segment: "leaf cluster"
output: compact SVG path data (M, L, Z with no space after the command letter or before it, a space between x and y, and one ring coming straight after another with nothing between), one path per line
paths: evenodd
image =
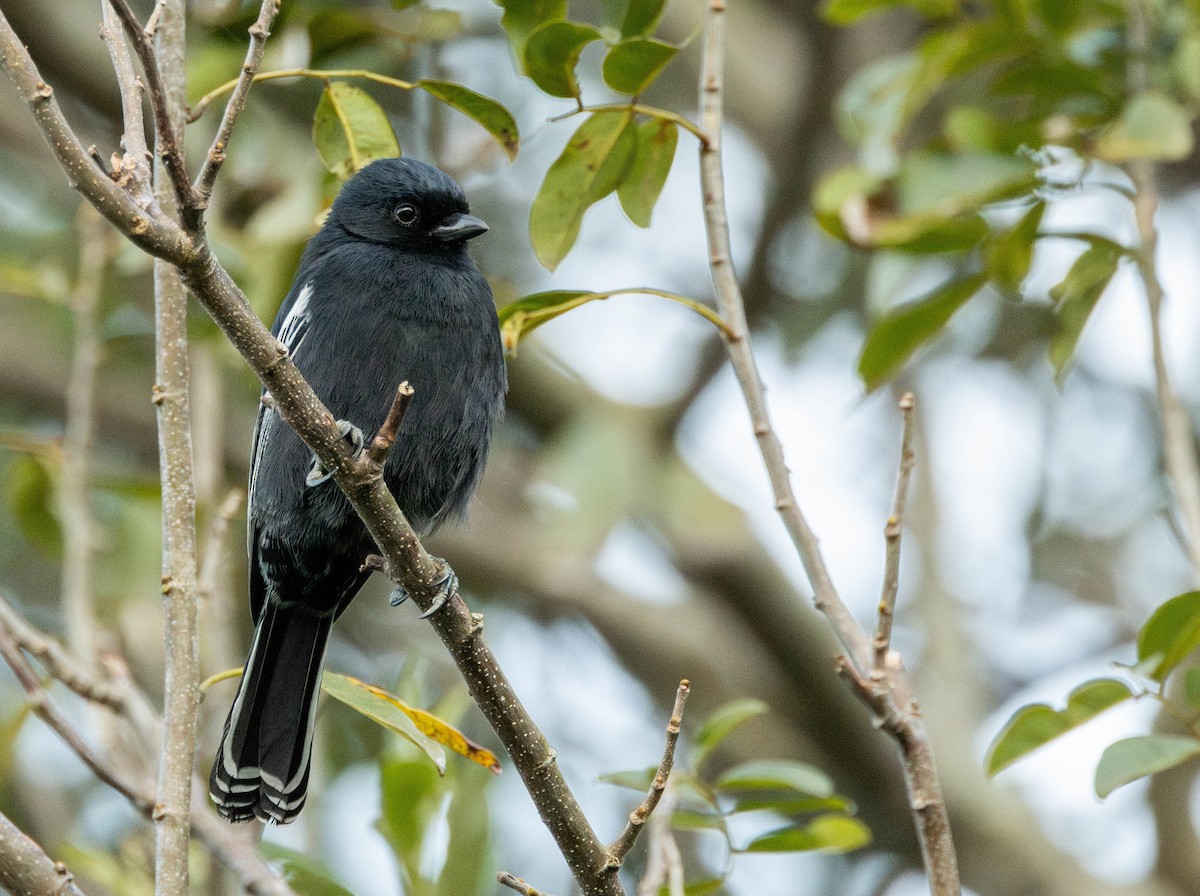
M915 48L860 69L841 94L837 110L839 127L858 152L855 163L827 173L813 194L817 221L832 236L867 251L948 261L955 273L926 294L891 310L873 323L858 365L863 381L872 390L893 377L918 348L935 340L958 309L987 289L1019 302L1040 241L1067 238L1083 243L1084 252L1049 295L1054 323L1046 338L1049 359L1059 380L1066 374L1083 328L1123 258L1135 254L1094 232L1060 234L1042 226L1047 206L1067 190L1106 188L1130 195L1114 165L1180 160L1193 152L1193 124L1200 109L1200 24L1193 4L1150 5L1146 52L1136 49L1129 4L1072 0L997 0L969 5L953 0L829 0L824 11L832 22L848 25L874 13L905 8L931 20ZM1068 184L1054 181L1065 165L1078 172Z

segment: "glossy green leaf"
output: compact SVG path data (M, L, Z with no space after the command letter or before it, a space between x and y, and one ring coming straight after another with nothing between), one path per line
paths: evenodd
M16 458L9 468L6 482L10 511L22 536L32 545L54 558L62 558L63 536L56 508L56 489L54 476L48 461L29 455Z
M1115 742L1105 749L1097 766L1095 778L1095 791L1100 798L1106 798L1114 789L1139 779L1171 768L1200 755L1200 740L1190 737L1154 734L1128 738Z
M632 95L640 94L653 82L678 51L677 47L650 38L635 37L624 40L610 48L603 62L602 71L605 83L616 92Z
M553 21L540 26L530 33L524 47L523 66L525 73L545 92L553 96L568 98L577 98L580 92L575 73L575 69L583 49L589 44L601 38L599 31L590 25L566 21Z
M657 773L657 767L648 767L644 769L626 770L603 774L598 777L599 781L627 789L633 790L643 794L647 792Z
M650 226L653 210L668 177L675 155L678 139L678 128L674 123L652 118L637 127L637 143L634 157L628 172L617 189L618 198L625 213L635 225L645 228Z
M333 81L323 92L314 115L312 135L319 154L327 169L342 179L348 177L376 159L400 156L400 147L385 112L367 92L345 82Z
M1039 200L1032 204L1026 212L1012 228L1002 233L993 235L986 240L983 247L983 259L989 278L1007 294L1019 297L1022 284L1032 264L1034 246L1046 206L1045 201Z
M1116 164L1138 159L1161 161L1179 161L1190 155L1194 145L1191 121L1187 111L1175 100L1162 92L1151 90L1137 95L1123 108L1117 120L1100 134L1095 145L1095 154L1099 158Z
M723 791L787 791L819 798L828 798L834 795L833 783L823 771L805 763L781 760L759 760L741 764L723 773L714 784L716 788Z
M1075 261L1064 279L1049 291L1056 304L1056 331L1050 342L1049 357L1059 381L1063 379L1085 325L1099 299L1117 270L1123 251L1121 247L1111 241L1097 238Z
M631 112L627 110L606 110L592 113L573 135L562 153L550 167L531 208L530 221L530 236L538 261L552 271L571 249L577 239L584 214L592 205L612 192L625 176L637 143Z
M986 283L986 275L975 274L948 281L920 298L892 310L873 327L866 340L858 364L859 373L868 389L873 390L888 380L908 359L917 349L938 334L957 310L963 306Z
M567 11L567 0L495 0L504 11L501 21L502 27L508 37L514 57L523 68L525 55L525 44L531 32L543 24L564 19Z
M1023 707L1013 715L989 748L986 760L986 771L989 776L994 775L1029 753L1088 721L1105 710L1132 697L1129 685L1117 679L1097 679L1081 684L1070 693L1065 709L1057 710L1045 704L1034 704Z
M720 891L725 887L726 879L722 877L705 879L684 884L684 896L712 896ZM659 896L671 896L669 885L664 883L659 889Z
M415 746L433 762L439 774L445 774L446 764L445 752L440 744L426 736L406 713L397 708L395 703L364 687L357 680L341 674L326 671L322 678L322 689L331 696L371 719Z
M519 134L517 125L512 115L503 105L492 99L456 83L426 79L416 81L416 86L476 121L500 143L510 160L516 157L519 147Z
M1139 663L1151 667L1150 676L1159 682L1164 681L1171 672L1200 646L1200 590L1179 595L1167 601L1156 609L1138 634L1137 653Z
M264 841L259 844L259 849L265 858L274 863L278 863L284 880L298 896L353 896L352 892L337 881L328 866L306 854L269 841Z
M843 853L858 849L870 843L872 835L866 825L854 817L833 813L817 817L807 824L782 828L762 835L756 838L740 851L748 853L812 851L816 850L832 853Z
M695 736L695 745L692 756L692 765L697 768L708 755L739 727L750 719L769 713L770 707L764 702L750 697L729 702L715 710L701 725Z

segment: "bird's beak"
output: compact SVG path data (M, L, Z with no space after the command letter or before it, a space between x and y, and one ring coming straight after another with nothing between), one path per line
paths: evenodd
M461 213L455 213L444 220L441 225L432 230L432 236L439 241L449 243L468 240L487 232L489 228L485 222L480 219L469 214Z

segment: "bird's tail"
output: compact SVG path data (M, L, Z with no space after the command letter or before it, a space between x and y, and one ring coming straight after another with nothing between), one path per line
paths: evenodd
M319 615L269 599L264 602L238 692L228 717L210 777L210 794L221 816L236 823L254 818L282 824L292 821L304 805L309 775L316 706L330 629L333 621L333 614Z

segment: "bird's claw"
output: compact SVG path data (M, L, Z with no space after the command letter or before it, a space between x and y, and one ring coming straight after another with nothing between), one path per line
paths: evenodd
M429 617L446 605L452 595L457 592L459 585L457 576L447 562L440 558L433 558L435 562L442 571L442 577L430 584L438 588L433 601L428 609L421 613L419 618L424 619ZM410 596L409 591L398 585L393 591L390 597L391 606L398 606L408 600Z
M356 459L363 453L365 440L362 430L345 420L337 420L337 424L342 438L350 442L354 450L353 455ZM314 455L312 465L305 479L306 486L314 487L327 481L334 475L325 466L319 458Z

